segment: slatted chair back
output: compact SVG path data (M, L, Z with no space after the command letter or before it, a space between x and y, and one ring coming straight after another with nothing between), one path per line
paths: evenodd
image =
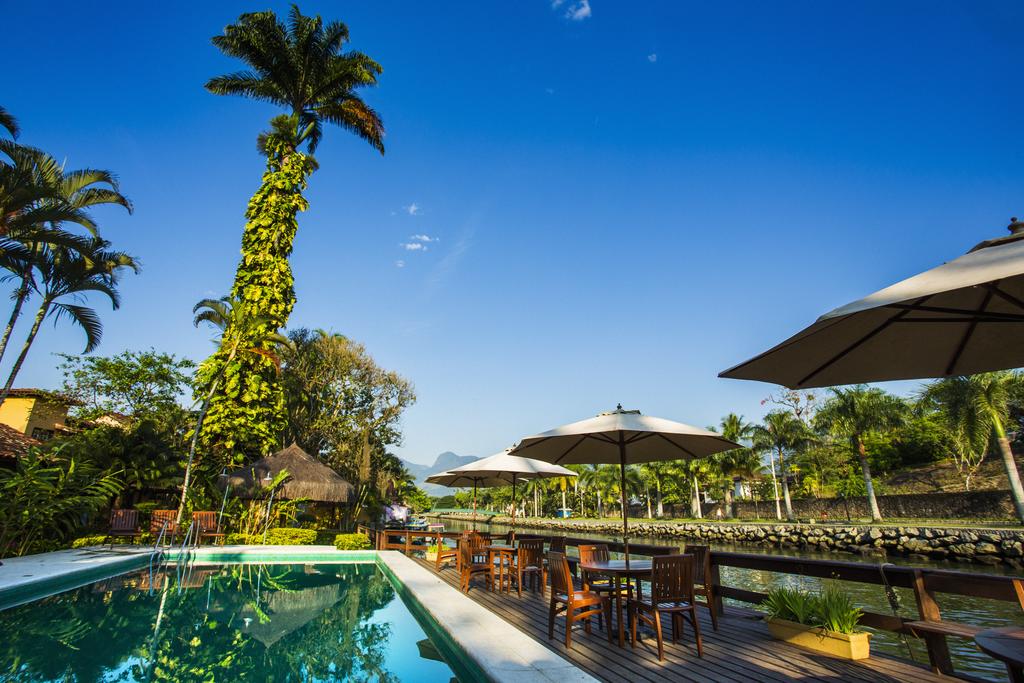
M195 511L193 514L193 520L195 521L197 529L199 533L214 533L218 531L217 514L215 511Z
M509 530L506 534L504 540L505 544L512 545L515 541L515 533L513 530Z
M578 545L580 564L584 565L593 562L605 562L610 560L610 553L607 545L603 544Z
M544 543L541 538L536 540L526 540L520 541L517 551L517 559L520 567L531 567L539 569L542 567L544 552Z
M466 539L466 544L471 550L472 557L477 558L482 558L487 556L486 546L490 544L490 541L477 532L470 532Z
M566 536L555 536L551 538L549 548L550 551L560 552L564 554L566 549Z
M694 583L704 586L710 573L711 552L709 546L705 545L695 545L685 544L683 553L694 556Z
M470 538L463 539L460 539L458 546L460 572L474 564L474 559L473 546Z
M658 557L652 558L651 597L653 604L684 602L690 604L694 603L694 587L695 559L693 555L684 554Z
M550 575L552 596L561 595L566 595L571 603L574 594L574 590L571 573L568 562L564 553L549 551L547 555Z
M111 509L110 527L110 531L119 532L125 532L137 530L139 521L139 514L138 510L130 509Z
M176 518L177 512L174 510L153 510L151 515L150 532L158 535L166 523L168 533L174 532L176 525Z

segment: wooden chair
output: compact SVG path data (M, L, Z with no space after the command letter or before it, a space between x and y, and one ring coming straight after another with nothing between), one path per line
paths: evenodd
M518 593L521 598L524 581L524 577L532 579L533 590L543 592L547 582L547 570L544 563L544 542L540 539L535 540L521 540L517 549L516 560L516 572Z
M694 580L695 568L695 559L693 555L682 554L657 557L652 558L651 587L649 601L641 599L632 599L628 602L631 636L631 645L635 647L638 636L638 620L652 627L656 635L659 661L664 660L664 648L661 621L662 612L670 615L672 627L672 642L676 643L683 633L684 616L690 620L694 630L698 655L702 658L702 642L699 623L696 612Z
M565 633L565 644L567 649L571 649L571 635L573 624L583 619L585 631L591 633L590 618L596 615L600 618L602 613L608 626L607 630L609 643L613 642L611 624L611 605L607 597L589 590L576 590L573 585L571 573L564 553L549 552L547 556L551 574L551 596L549 612L548 636L551 640L554 636L554 624L557 614L564 612L566 620Z
M558 552L564 554L566 549L566 536L555 536L550 538L549 551Z
M445 543L445 539L441 532L438 532L435 539L435 543L438 549L437 556L435 563L435 571L440 572L447 563L454 560L458 567L458 558L459 554L457 548L449 546Z
M177 514L177 510L153 510L150 521L150 532L153 536L155 541L162 529L166 528L164 538L171 542L178 536L179 528L176 520Z
M581 569L580 574L584 590L589 590L612 598L615 597L615 583L609 578L596 578ZM579 566L595 561L608 561L610 557L609 548L604 544L582 545L578 545L579 558ZM624 599L629 600L632 596L632 584L627 580L624 584L620 584L620 590Z
M218 521L218 513L214 511L193 511L193 519L196 529L196 544L201 546L203 538L212 538L215 543L219 541L222 545L224 541L226 534L221 531Z
M694 556L695 569L694 573L695 595L704 599L696 604L709 610L714 631L718 631L718 615L714 607L714 588L710 581L711 571L711 551L708 545L692 545L686 544L683 552Z
M472 533L468 536L460 540L458 548L459 558L460 585L463 592L468 593L471 580L475 575L484 574L489 588L493 589L494 577L493 567L486 557L486 551L482 551L485 556L482 562L480 560L480 553L487 542L478 535Z
M104 539L104 545L107 540L111 540L111 549L113 546L113 538L118 537L127 537L133 541L140 535L139 520L139 512L136 510L122 509L112 509L107 535Z
M515 530L510 530L505 534L504 541L505 545L510 545L514 544L516 537Z

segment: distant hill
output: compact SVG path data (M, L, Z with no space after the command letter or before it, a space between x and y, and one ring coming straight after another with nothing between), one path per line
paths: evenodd
M402 463L415 479L418 486L429 494L435 496L446 495L452 493L453 489L437 485L423 483L425 478L430 475L458 467L480 459L478 456L461 456L449 450L438 455L432 465L424 465L403 460Z

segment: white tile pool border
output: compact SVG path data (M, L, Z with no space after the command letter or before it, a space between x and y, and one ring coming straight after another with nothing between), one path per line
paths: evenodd
M397 551L339 551L332 546L221 546L197 548L191 555L194 562L260 561L266 563L351 561L382 562L436 623L489 678L497 683L592 683L596 679L468 596L453 588L434 573ZM97 547L53 552L5 560L0 569L0 601L5 596L24 596L5 603L7 607L40 598L38 592L59 583L59 590L66 590L145 566L152 552L152 548L116 546L113 550ZM169 552L166 557L173 560L175 554Z

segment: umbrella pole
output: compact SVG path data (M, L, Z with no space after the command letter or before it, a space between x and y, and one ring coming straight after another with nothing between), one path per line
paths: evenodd
M477 526L477 479L474 479L473 496L473 530L476 531Z
M619 438L620 464L620 483L621 505L623 528L623 535L626 565L628 570L629 564L628 521L626 486L626 475L625 471L626 461L626 451L623 432L619 431Z
M513 542L515 537L516 523L516 486L517 474L513 472L513 481L512 500L513 504L512 519L512 536Z

